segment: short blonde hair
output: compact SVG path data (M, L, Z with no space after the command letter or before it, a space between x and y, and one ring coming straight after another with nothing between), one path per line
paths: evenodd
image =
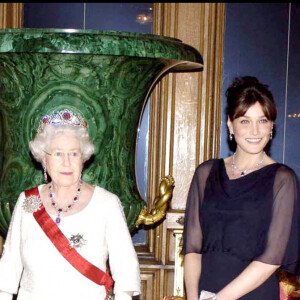
M80 143L80 146L82 154L83 162L87 161L94 153L94 146L90 139L87 129L81 126L67 125L53 125L47 124L41 133L37 133L34 139L29 142L29 147L34 157L38 162L42 162L44 158L49 147L52 139L59 134L64 134L72 136L78 139Z

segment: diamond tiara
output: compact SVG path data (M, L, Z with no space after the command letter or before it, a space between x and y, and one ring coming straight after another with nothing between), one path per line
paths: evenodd
M65 109L60 111L59 111L52 113L53 114L43 116L43 117L40 122L37 131L39 133L43 132L44 128L47 124L52 125L64 125L81 126L85 128L87 128L87 122L83 119L81 115L73 113L71 110Z

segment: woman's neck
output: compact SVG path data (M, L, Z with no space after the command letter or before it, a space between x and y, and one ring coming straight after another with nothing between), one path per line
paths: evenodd
M264 164L264 159L266 155L264 151L262 151L258 153L253 154L247 153L239 149L237 149L237 150L234 154L233 160L234 158L234 164L240 169L247 169L252 168L258 164L260 164L260 166L263 166Z
M50 184L52 184L52 190L55 195L56 200L60 202L61 200L63 201L67 201L74 197L77 192L78 192L79 184L79 179L77 182L69 186L65 186L57 184L56 183L52 181ZM82 188L84 186L81 186L81 190Z

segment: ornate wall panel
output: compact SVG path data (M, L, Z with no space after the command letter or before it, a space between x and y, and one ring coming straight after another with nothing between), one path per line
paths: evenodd
M153 258L152 263L141 261L141 269L148 264L159 266L166 271L160 273L160 278L153 278L160 284L160 293L157 299L162 299L168 295L183 296L182 279L182 274L180 270L174 271L175 259L180 265L180 260L176 251L176 242L180 242L180 233L183 227L183 219L186 199L191 179L196 166L205 160L219 155L220 116L222 82L223 42L225 14L225 3L155 3L153 33L177 38L191 45L201 52L204 62L203 72L169 74L156 87L152 94L150 119L149 154L149 168L148 199L153 199L157 193L160 178L170 174L175 178L175 186L170 210L165 221L158 226L148 231L148 249Z
M153 300L157 299L156 296L158 294L158 290L157 281L155 279L159 278L159 270L151 269L141 269L142 272L141 277L141 298L145 300Z

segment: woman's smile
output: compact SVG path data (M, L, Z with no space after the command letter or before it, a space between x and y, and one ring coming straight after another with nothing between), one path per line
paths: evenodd
M262 138L246 138L246 141L253 144L253 143L256 144L260 143L262 140Z

